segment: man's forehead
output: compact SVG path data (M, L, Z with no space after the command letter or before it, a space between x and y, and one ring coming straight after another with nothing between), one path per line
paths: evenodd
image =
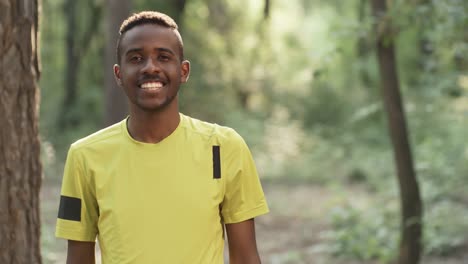
M122 40L124 42L142 40L146 39L159 40L159 39L164 40L173 41L177 42L178 38L177 35L173 29L156 24L147 23L147 24L138 25L134 27L123 33Z
M173 49L178 49L179 43L179 38L177 34L173 29L165 27L160 25L154 24L142 24L134 27L124 33L121 40L121 44L124 48L124 50L131 48L136 48L133 46L140 46L144 44L149 42L156 45L163 45L167 47L173 46Z

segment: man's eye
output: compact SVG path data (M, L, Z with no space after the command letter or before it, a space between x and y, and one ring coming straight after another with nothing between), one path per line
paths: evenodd
M160 55L159 58L161 61L169 61L170 59L170 57L166 55Z
M130 61L136 63L140 62L144 59L140 56L132 56L131 58L130 56Z

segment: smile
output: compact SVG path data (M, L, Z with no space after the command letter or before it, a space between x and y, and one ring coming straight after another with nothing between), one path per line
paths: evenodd
M145 83L140 86L142 88L140 89L149 90L155 90L159 89L163 87L163 83L161 82L147 82L149 83Z

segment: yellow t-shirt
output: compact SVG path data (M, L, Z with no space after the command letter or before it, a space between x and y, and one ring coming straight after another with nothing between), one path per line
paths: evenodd
M135 141L128 133L125 120L71 144L67 159L63 179L59 212L56 228L56 236L70 240L93 241L98 237L102 254L102 262L106 264L125 263L199 264L223 263L223 250L224 246L223 223L237 223L267 213L268 209L252 157L243 139L232 129L200 121L181 114L181 122L173 133L156 145Z

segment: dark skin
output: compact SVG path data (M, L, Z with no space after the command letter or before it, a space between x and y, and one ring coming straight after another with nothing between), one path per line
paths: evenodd
M66 264L76 264L80 263L89 264L95 264L95 242L87 242L68 240L67 260Z
M229 258L231 264L239 264L243 263L248 264L259 264L261 263L257 248L255 234L255 228L254 219L250 219L239 223L231 224L226 224L226 231L228 240L229 252Z
M159 142L171 134L177 127L180 121L178 105L178 93L180 85L188 80L190 69L190 63L182 59L176 34L172 29L152 24L145 24L134 27L125 33L121 41L122 56L120 65L114 65L114 72L117 82L125 92L129 100L130 114L128 125L129 132L134 139L142 142L151 143ZM225 225L229 247L230 264L261 264L256 244L254 219L250 219L243 222ZM95 264L95 242L85 242L68 240L67 264Z
M121 41L122 56L120 65L114 65L114 71L117 82L125 92L129 100L130 116L128 127L130 133L136 140L148 143L157 143L171 134L177 127L180 121L178 106L178 93L180 85L188 80L190 69L190 62L180 59L178 40L173 30L157 25L147 24L134 27L126 32ZM145 84L161 85L158 89L143 89Z

